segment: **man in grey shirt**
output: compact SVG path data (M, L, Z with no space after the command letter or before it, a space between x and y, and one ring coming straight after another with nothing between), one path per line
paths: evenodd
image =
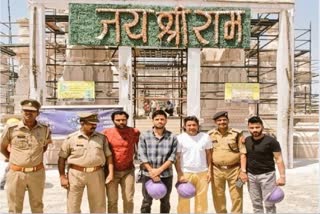
M148 193L145 187L146 182L151 179L155 182L162 181L167 188L167 192L165 196L160 200L160 213L170 213L170 197L172 186L173 175L172 164L175 162L177 146L177 140L175 136L169 131L164 128L167 122L167 114L162 110L156 110L152 115L153 125L152 129L141 134L139 141L138 148L138 156L142 166L142 187L143 201L141 207L141 213L151 213L152 197Z

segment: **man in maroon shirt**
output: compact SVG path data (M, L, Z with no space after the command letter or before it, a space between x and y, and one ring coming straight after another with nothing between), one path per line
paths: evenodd
M123 203L123 213L133 213L134 207L133 199L134 195L135 176L134 172L135 168L133 163L134 159L135 149L139 141L139 137L140 133L137 129L127 126L127 122L129 115L124 111L117 111L112 113L111 117L115 127L106 129L103 132L107 139L111 150L114 163L114 178L111 182L107 184L108 210L108 213L118 213L118 187L120 183L121 188Z

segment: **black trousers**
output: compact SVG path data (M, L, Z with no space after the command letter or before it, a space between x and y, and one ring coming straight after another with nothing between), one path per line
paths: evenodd
M170 196L172 189L172 185L173 177L171 176L172 177L162 178L161 179L161 180L165 185L167 188L167 194L161 199L160 200L160 213L170 213ZM141 207L141 213L151 213L151 207L153 199L148 193L145 187L145 184L150 178L146 176L142 175L142 189L143 199Z

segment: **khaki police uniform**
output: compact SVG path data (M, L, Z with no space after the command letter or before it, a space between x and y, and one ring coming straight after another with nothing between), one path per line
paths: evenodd
M10 144L10 156L9 158L10 170L7 175L7 189L9 212L14 212L21 213L23 209L23 202L26 188L28 190L31 209L32 213L43 213L43 204L42 200L43 196L45 180L45 172L43 164L43 159L44 147L51 143L51 135L48 126L38 123L31 130L21 121L19 123L7 126L1 137L1 147L6 147Z
M92 213L106 213L105 182L105 175L102 167L106 164L106 157L112 155L104 135L97 132L95 132L89 137L80 131L77 131L67 137L67 138L62 145L59 154L60 157L66 159L69 165L68 177L69 181L69 187L67 195L67 211L70 213L80 213L81 202L83 193L85 186L87 187L87 191L90 211Z
M213 169L212 190L213 196L215 209L217 213L227 213L226 205L225 190L225 186L227 181L232 202L232 206L231 213L242 213L242 202L243 198L242 193L242 188L236 187L236 182L240 172L240 153L245 154L246 150L245 145L241 143L239 139L243 136L241 131L235 129L229 128L227 132L223 135L216 129L209 132L209 134L213 144L213 155L212 153Z

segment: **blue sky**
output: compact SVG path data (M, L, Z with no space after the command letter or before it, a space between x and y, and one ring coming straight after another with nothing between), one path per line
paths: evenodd
M320 42L319 44L320 30L319 26L320 20L320 13L319 15L320 5L319 0L296 0L295 13L295 28L305 28L309 27L310 22L312 26L312 56L313 60L319 59L320 55ZM11 21L15 21L20 18L28 17L28 7L27 0L10 0L11 12ZM8 21L8 0L0 0L1 14L1 21ZM1 26L1 31L3 31L3 26Z
M312 39L312 56L313 60L319 60L320 55L319 50L320 52L320 45L319 41L320 33L319 22L320 24L320 15L319 11L320 9L320 5L319 0L296 0L295 11L295 18L294 20L295 24L295 28L304 28L309 27L310 22L311 23Z

